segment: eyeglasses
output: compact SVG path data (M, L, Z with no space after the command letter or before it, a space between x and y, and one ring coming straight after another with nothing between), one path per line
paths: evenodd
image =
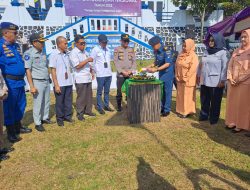
M86 42L80 42L79 44L83 46L86 45Z

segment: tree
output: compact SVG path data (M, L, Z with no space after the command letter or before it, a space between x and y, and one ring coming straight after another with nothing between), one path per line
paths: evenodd
M250 6L250 0L233 0L229 1L221 2L219 5L220 8L224 10L224 15L226 16L230 16L238 12L248 6Z
M219 0L172 0L174 5L177 6L184 5L190 5L191 7L191 11L193 15L196 15L200 17L201 21L201 29L200 40L202 43L203 39L203 32L205 20L205 16L212 13L217 7Z

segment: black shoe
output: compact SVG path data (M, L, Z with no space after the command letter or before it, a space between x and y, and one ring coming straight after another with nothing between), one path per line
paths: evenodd
M64 121L71 123L75 122L74 121L72 118L68 119L65 118Z
M218 122L219 121L210 121L210 125L216 125Z
M250 133L248 133L244 135L247 137L250 137Z
M45 130L45 129L41 123L40 125L36 125L35 127L37 131L42 132L46 131Z
M161 116L163 117L167 117L170 113L171 112L162 112Z
M9 141L9 142L14 143L15 143L21 140L22 139L18 136L20 135L17 135L16 128L17 128L16 124L14 125L10 125L6 126L7 133L7 137Z
M104 110L106 111L113 112L114 110L109 107L106 107L105 105Z
M92 117L96 116L96 114L92 112L90 113L85 113L85 115L92 116Z
M208 121L208 118L205 118L199 117L199 121Z
M79 121L84 121L85 119L83 115L78 115L77 117Z
M122 107L119 106L117 109L118 112L121 112L122 111Z
M33 130L29 128L24 126L21 126L20 129L20 133L24 134L27 133L31 133L32 131Z
M61 127L65 126L64 125L64 122L62 121L57 121L57 125Z
M14 143L21 141L23 139L21 137L13 136L8 136L8 138L9 142Z
M13 147L10 148L4 148L0 149L0 154L6 154L15 150L14 149Z
M188 115L177 114L179 115L176 115L180 118L184 119L188 117Z
M105 114L105 111L102 109L101 109L97 111L99 112L99 113L103 115Z
M3 161L9 159L9 156L7 155L2 154L1 156L0 154L0 161Z
M44 124L54 124L56 122L49 120L51 119L45 119L47 120L42 120L41 123Z

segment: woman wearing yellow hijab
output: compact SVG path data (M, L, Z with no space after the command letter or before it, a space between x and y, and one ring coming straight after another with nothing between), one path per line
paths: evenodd
M184 118L185 118L190 114L196 113L196 77L198 65L199 64L198 57L195 52L195 44L194 40L190 39L186 39L184 43L183 44L182 52L181 53L178 57L176 63L176 74L175 72L177 83L177 87L176 108L176 113L177 111L179 117Z

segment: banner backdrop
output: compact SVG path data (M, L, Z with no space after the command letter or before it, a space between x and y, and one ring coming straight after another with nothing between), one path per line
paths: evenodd
M141 16L141 0L64 0L64 3L67 17L68 16L134 16L138 17Z

